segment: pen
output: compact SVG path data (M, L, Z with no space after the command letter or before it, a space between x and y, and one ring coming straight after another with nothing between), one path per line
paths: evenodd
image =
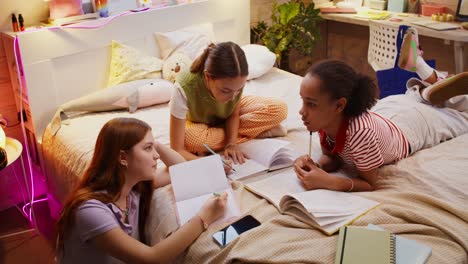
M311 153L312 149L312 132L310 132L309 145L309 158L312 159Z
M213 192L213 195L216 197L220 197L221 195L221 194L217 192Z
M202 145L212 154L215 155L217 154L207 145L203 143ZM221 159L224 165L228 166L230 168L235 172L237 171L229 164L223 159Z

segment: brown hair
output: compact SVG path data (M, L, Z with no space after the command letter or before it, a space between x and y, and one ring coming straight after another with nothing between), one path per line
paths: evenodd
M107 122L101 130L97 138L93 157L79 184L73 193L67 198L57 224L57 229L58 241L57 248L59 252L63 253L65 236L69 234L70 228L73 228L75 213L78 207L84 202L91 199L95 199L105 203L110 203L115 201L119 198L121 189L125 181L122 165L119 162L119 155L121 150L127 151L143 139L147 133L151 128L148 124L140 120L133 118L116 118ZM133 189L140 194L139 221L139 236L141 241L145 244L145 225L149 210L153 190L151 181L144 181L137 184Z
M234 42L223 42L216 44L210 44L204 51L192 64L190 70L193 73L202 73L205 69L213 79L232 78L240 76L248 76L248 66L244 51Z
M335 60L324 60L313 65L308 69L306 73L318 77L321 81L320 91L327 93L334 99L338 99L343 97L347 99L347 103L343 112L346 117L355 117L360 115L372 107L376 102L376 94L377 88L374 82L368 76L358 73L350 66L343 61Z

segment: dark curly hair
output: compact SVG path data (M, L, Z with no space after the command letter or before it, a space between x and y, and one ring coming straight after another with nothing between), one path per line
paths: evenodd
M358 73L350 66L343 61L335 60L326 60L314 64L308 69L306 73L318 77L321 81L320 91L330 94L331 98L338 99L343 97L347 99L347 103L343 114L347 117L355 117L360 115L372 107L376 102L376 93L377 89L375 84L372 79L365 75Z

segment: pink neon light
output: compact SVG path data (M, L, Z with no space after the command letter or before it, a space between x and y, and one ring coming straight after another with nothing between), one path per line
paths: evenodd
M31 202L24 205L23 210L24 214L28 216L30 222L32 222L32 208L34 203L42 201L47 199L47 198L35 201L34 198L34 180L29 148L24 124L23 115L20 115L20 117L22 132L25 144L24 143L27 156L27 160L29 171L29 175L31 183L31 193L28 193ZM24 112L23 111L23 87L27 89L26 79L23 80L24 76L24 72L22 60L19 45L18 35L16 35L14 41L14 54L15 58L17 75L19 80L20 92L20 113ZM110 19L107 19L103 24L92 26L78 26L74 25L58 26L49 27L45 28L47 30L52 30L64 28L75 29L94 29L102 27L108 24L115 19L119 17L128 15L136 12L132 11L127 11L118 15L110 17ZM143 12L154 9L160 8L166 6L166 4L162 4L155 6L137 12ZM33 32L43 30L44 28L39 28L40 29L29 30L26 32ZM25 209L27 205L31 205L29 208L29 214L25 213ZM25 184L28 185L27 181Z
M25 215L29 217L27 218L31 218L30 213L29 216L25 210L25 208L29 206L30 206L30 210L29 208L30 212L31 212L32 206L29 205L32 205L30 204L34 205L36 203L48 200L48 198L45 198L41 199L32 201L32 203L28 203L30 202L24 204L22 208L22 210L24 214Z
M17 74L19 82L20 90L20 113L24 112L23 111L23 83L24 73L21 55L17 50L19 50L18 36L15 36L14 43L13 48L14 46L14 52ZM22 131L26 153L30 179L31 181L31 193L28 192L29 198L32 204L34 201L34 180L31 160L30 157L30 153L25 129L23 116L24 115L20 114L20 119L21 123ZM32 207L31 205L28 217L30 222L32 221ZM27 189L29 189L27 184L29 183L25 182ZM25 83L26 86L26 82Z

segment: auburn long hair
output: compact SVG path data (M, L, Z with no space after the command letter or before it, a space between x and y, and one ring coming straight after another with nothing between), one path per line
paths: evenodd
M147 133L151 128L148 124L140 120L133 118L116 118L107 122L101 130L97 138L94 153L92 159L81 180L74 192L67 198L57 224L57 247L58 251L64 254L64 241L74 224L75 213L78 207L84 202L91 199L95 199L105 203L110 203L115 201L119 198L121 190L125 182L124 170L123 166L119 163L119 155L121 150L127 151L143 139ZM145 233L145 225L149 210L153 190L151 181L142 181L136 185L133 189L140 194L139 219L139 237L142 242L146 244Z
M193 73L202 73L206 70L212 79L234 78L240 76L248 76L248 63L244 51L236 43L228 41L216 44L210 44L204 51L192 64L190 70Z

